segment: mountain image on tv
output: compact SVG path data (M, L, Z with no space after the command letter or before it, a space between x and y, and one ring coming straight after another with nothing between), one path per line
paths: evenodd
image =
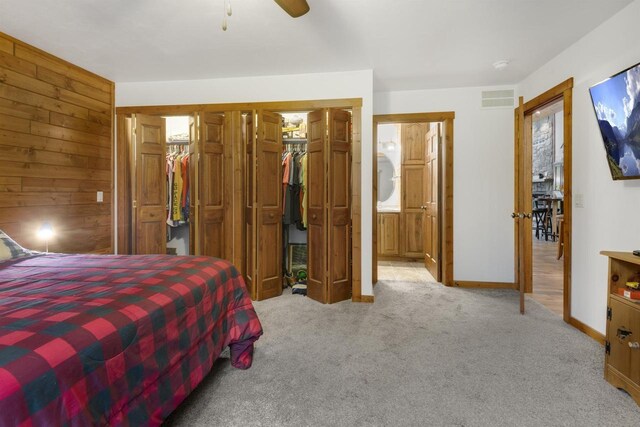
M606 152L609 165L613 179L623 179L640 178L640 63L590 88L590 93Z

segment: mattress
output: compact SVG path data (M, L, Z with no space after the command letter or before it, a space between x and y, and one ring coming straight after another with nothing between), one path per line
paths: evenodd
M254 342L262 333L262 329L239 272L229 262L209 257L200 257L42 254L0 262L0 426L26 425L159 425L205 377L224 348L229 346L232 366L242 369L250 368Z

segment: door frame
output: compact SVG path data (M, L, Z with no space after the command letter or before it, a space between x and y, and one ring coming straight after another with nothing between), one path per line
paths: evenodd
M373 142L374 146L372 150L373 163L372 176L373 186L372 209L373 214L372 221L372 260L373 284L377 284L378 268L377 240L377 124L394 123L420 123L443 122L443 127L442 131L443 135L439 162L441 182L439 184L439 202L441 215L439 215L440 245L439 269L441 273L440 282L447 286L454 286L453 273L454 269L453 250L453 181L454 161L453 157L454 137L454 126L455 112L433 112L429 113L408 113L377 115L373 115Z
M515 128L516 138L522 138L528 144L532 144L532 139L524 137L532 133L532 118L536 111L541 108L559 101L563 101L564 167L564 211L563 242L564 246L563 275L563 320L584 331L582 324L571 316L571 284L572 242L572 102L573 78L570 78L525 103L521 103L522 111L518 113L523 120L519 126L517 120ZM532 267L533 257L531 245L524 245L521 251L516 251L515 278L516 284L519 288L519 266L523 264L529 278L525 280L524 292L532 293ZM516 167L515 181L517 190L519 180L529 180L529 185L524 185L525 194L521 195L522 200L531 200L531 177L521 177L522 170ZM524 232L527 237L532 235L532 224L530 220L525 222ZM524 161L529 163L529 170L531 170L532 156L525 156ZM528 147L527 152L531 153L531 147ZM519 239L515 244L518 249ZM516 239L521 238L516 235Z
M374 302L373 296L362 295L362 234L361 230L362 206L361 154L362 150L362 98L345 98L296 101L278 101L231 103L116 107L116 123L126 123L126 117L136 113L152 115L190 115L196 112L210 112L223 113L233 122L240 120L242 114L262 109L270 111L283 112L310 111L323 108L335 108L351 110L352 114L351 181L351 212L352 234L351 254L352 272L352 302ZM235 126L233 132L225 132L226 137L230 138L234 154L228 159L224 159L234 172L233 203L229 210L233 215L234 222L233 241L234 252L233 263L241 269L244 262L244 235L241 231L244 227L244 217L242 213L242 197L237 194L243 190L244 183L241 154L243 149L242 126ZM120 179L121 168L117 168L115 183L119 210L130 211L130 186L126 187L127 179ZM116 152L114 160L119 165L128 164L128 149L120 146L126 144L126 138L121 139L125 128L124 124L117 132L117 137L114 144ZM127 240L127 231L116 218L119 246L125 248Z

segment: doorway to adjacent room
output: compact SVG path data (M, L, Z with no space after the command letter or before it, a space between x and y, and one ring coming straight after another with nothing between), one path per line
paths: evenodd
M575 323L570 314L571 230L572 211L571 207L572 135L572 94L573 80L569 79L526 103L521 99L515 111L515 181L514 212L510 215L514 218L515 254L515 283L520 292L520 311L524 314L526 293L559 315L568 323Z
M378 280L415 281L439 281L451 286L453 271L452 223L453 129L454 113L426 113L374 116L374 135L373 204L373 280L375 285Z

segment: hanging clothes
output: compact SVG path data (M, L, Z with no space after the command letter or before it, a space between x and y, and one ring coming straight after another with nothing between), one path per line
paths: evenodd
M307 202L308 204L307 195L307 186L308 182L307 167L307 153L304 153L301 159L301 168L300 172L301 180L301 200L302 224L304 229L308 228L307 215Z
M169 226L174 227L187 223L189 218L190 185L188 177L189 175L189 154L182 152L182 146L179 151L174 148L166 157L166 171L167 177L166 181L167 191L167 219L166 221Z
M285 151L283 154L282 167L283 165L283 177L282 181L283 189L283 224L290 224L291 222L290 210L291 200L291 195L289 187L291 167L292 153Z

